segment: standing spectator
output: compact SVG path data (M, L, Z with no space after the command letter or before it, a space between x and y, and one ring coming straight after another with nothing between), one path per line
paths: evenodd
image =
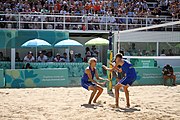
M91 49L92 57L98 57L98 49L97 51L95 45L93 45Z
M92 54L89 47L86 47L85 51L86 49L84 60L84 62L88 62L88 58L92 56Z
M176 82L176 77L174 73L173 67L171 65L167 64L166 67L165 65L162 71L164 81L164 85L166 85L166 81L169 79L173 79L173 84L171 85L175 86L176 85L175 80Z
M30 50L28 53L24 58L24 62L34 62L35 60L35 59L32 52Z
M39 51L38 63L39 62L47 62L47 57L48 56L44 55L42 51Z

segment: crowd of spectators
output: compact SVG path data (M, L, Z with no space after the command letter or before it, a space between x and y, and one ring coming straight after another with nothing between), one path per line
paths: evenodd
M108 23L115 24L114 26L118 26L116 24L126 24L127 22L130 24L142 24L146 22L144 21L130 18L136 16L144 17L153 15L157 17L157 16L161 15L162 11L165 10L173 17L179 18L180 5L180 1L179 3L178 0L157 0L157 5L151 10L148 6L146 0L100 0L102 1L94 0L38 0L1 0L0 5L0 10L7 14L4 16L0 16L0 21L16 21L20 18L13 16L11 16L10 13L17 13L19 12L24 13L28 13L20 17L21 21L44 22L49 22L43 24L43 30L44 29L54 29L52 28L61 29L75 29L79 29L84 30L88 29L89 30L105 29L103 25L101 26L97 23ZM42 25L37 23L29 24L25 23L19 27L27 29L41 29ZM63 26L64 17L51 17L39 16L43 14L62 14L67 16L65 20L67 24ZM18 24L16 23L9 25L11 28L16 28ZM1 28L9 26L6 24L1 22L0 26ZM158 23L150 20L149 24ZM51 22L56 22L56 25L49 23ZM125 16L130 16L127 21ZM84 23L94 23L87 25ZM80 24L71 24L74 22ZM30 16L34 14L38 16ZM75 15L77 17L71 17ZM123 18L117 18L119 17L125 17ZM124 29L123 27L120 29ZM120 28L116 28L114 29L118 29Z
M83 62L83 58L82 58L80 53L74 55L74 56L70 54L69 56L69 60L67 54L68 53L64 53L61 55L60 53L56 53L56 54L54 57L51 51L48 52L44 51L39 51L37 58L36 60L36 58L30 50L26 56L25 56L23 60L20 61L29 62Z
M136 48L136 47L135 43L132 43L130 48L126 50L123 48L119 51L121 53L126 56L157 56L157 51L153 49L152 50L148 50L142 49L143 50ZM172 49L166 49L168 50L163 49L161 50L159 55L162 56L174 56L179 55L177 53L175 54Z
M15 57L15 61L18 62L24 62L22 61L27 62L77 62L79 63L84 62L88 62L89 59L93 57L98 58L96 59L100 59L97 57L99 56L99 52L96 48L94 44L91 48L87 47L85 49L84 59L81 54L82 53L75 53L74 55L74 50L72 53L70 50L69 55L68 57L68 55L65 51L63 54L58 53L54 53L53 55L52 51L48 51L44 50L38 52L36 56L36 53L32 54L34 53L31 51L30 51L23 57L22 55L20 56L19 52L16 52ZM3 52L0 52L0 61L10 61L10 58L5 57L3 54ZM37 56L37 59L36 57Z

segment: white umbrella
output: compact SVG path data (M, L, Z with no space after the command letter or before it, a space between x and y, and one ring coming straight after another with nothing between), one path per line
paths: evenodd
M44 40L38 39L33 39L31 40L30 40L26 42L22 45L20 46L23 47L35 47L36 49L36 62L37 60L37 47L47 47L52 45Z
M85 45L89 46L90 45L103 46L108 45L109 44L109 40L103 38L97 37L99 38L94 38L86 42ZM99 56L101 61L103 60L101 60L102 58L102 49L101 51L101 55Z
M68 48L67 54L68 60L69 62L69 47L74 46L84 46L82 44L76 41L71 39L66 39L68 40L63 40L55 44L54 47L64 47Z

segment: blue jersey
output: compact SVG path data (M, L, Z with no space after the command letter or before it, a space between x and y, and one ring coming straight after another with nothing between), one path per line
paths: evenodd
M89 81L89 79L88 75L84 72L83 76L82 77L81 81L87 83L87 82L91 82L92 81ZM92 79L94 79L95 72L95 68L93 71L89 65L90 72L91 70Z
M125 60L124 59L124 64L121 66L122 70L126 75L128 77L136 77L136 72L133 66L129 61Z

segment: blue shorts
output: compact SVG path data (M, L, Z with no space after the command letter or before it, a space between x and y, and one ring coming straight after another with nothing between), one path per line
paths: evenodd
M131 86L136 79L136 77L124 77L117 83L119 84L126 85L130 85Z
M81 86L86 89L88 90L88 87L91 86L95 86L97 85L91 82L81 82Z

